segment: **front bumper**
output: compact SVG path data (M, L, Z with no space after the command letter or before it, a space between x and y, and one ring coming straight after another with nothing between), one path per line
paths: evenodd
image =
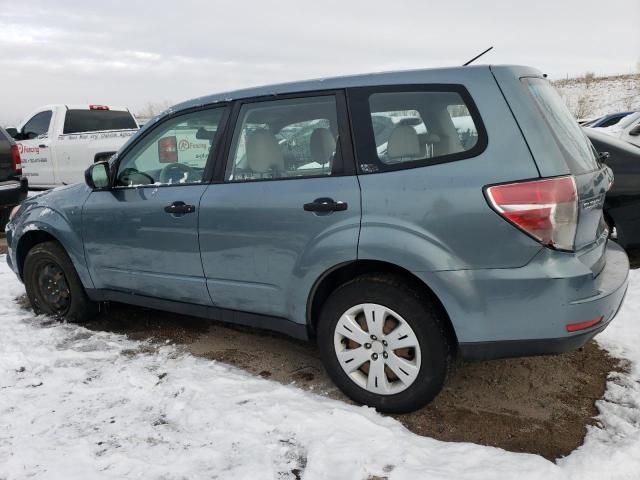
M439 272L433 275L436 285L435 292L440 298L453 324L459 343L458 353L464 358L482 359L559 353L579 348L604 329L617 314L627 290L629 265L627 255L621 247L612 241L602 246L606 262L597 276L574 254L566 254L545 249L524 267L513 269L474 270L450 272ZM601 317L603 319L593 327L571 333L567 331L567 325Z
M28 182L26 177L23 177L19 180L12 180L0 182L0 208L15 206L22 202L26 198L28 191Z

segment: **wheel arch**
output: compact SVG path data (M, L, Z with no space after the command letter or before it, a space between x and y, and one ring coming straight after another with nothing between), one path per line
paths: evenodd
M23 269L25 260L28 253L33 247L39 244L51 241L58 243L63 249L64 247L61 241L54 235L48 231L37 229L36 229L25 232L20 238L16 250L16 261L18 270L20 274L20 278L23 278Z
M312 338L316 336L318 319L323 305L331 293L341 285L361 275L374 273L392 275L399 277L422 293L436 308L444 324L445 333L453 349L457 349L458 342L456 333L448 313L442 301L428 285L414 274L402 267L388 262L373 260L358 260L337 265L323 273L315 283L311 290L308 298L306 315L309 335Z
M69 257L82 283L85 288L93 288L93 283L85 259L83 241L63 216L51 210L47 211L47 222L39 221L38 216L42 216L43 209L35 209L27 214L33 218L25 219L14 233L14 239L15 251L14 255L16 270L22 280L24 275L23 270L26 257L30 249L42 242L53 241L60 245Z

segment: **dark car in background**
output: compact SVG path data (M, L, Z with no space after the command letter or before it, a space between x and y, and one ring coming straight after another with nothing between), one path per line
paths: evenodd
M0 126L0 232L3 232L8 219L11 208L20 203L27 195L27 179L22 176L21 161L19 149L12 137Z
M625 112L619 112L605 115L590 121L586 122L581 125L584 127L597 128L604 128L612 126L616 124L625 117L636 112L632 111Z
M606 196L604 210L605 219L611 232L614 228L618 243L627 248L640 246L640 148L630 143L592 128L583 128L584 131L596 150L600 153L603 160L614 172L614 184ZM608 152L608 159L602 156L603 152Z

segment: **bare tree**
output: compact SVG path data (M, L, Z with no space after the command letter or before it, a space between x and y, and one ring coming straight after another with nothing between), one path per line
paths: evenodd
M136 117L141 118L150 118L154 117L168 109L172 104L171 102L167 100L156 102L147 102L145 106L138 110L135 114Z
M583 80L587 88L592 84L595 79L595 73L590 71L591 72L586 72L584 75Z
M571 109L573 113L577 119L582 119L586 118L591 115L593 110L592 105L587 95L581 95L577 100L576 104Z

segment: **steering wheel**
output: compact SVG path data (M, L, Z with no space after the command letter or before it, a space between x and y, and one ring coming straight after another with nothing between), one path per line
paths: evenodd
M198 179L195 170L187 165L182 163L169 163L160 171L159 178L159 183L181 183L192 182Z
M143 172L138 171L134 168L129 167L124 169L118 176L118 183L123 186L136 185L146 185L155 183L155 179L149 175Z

